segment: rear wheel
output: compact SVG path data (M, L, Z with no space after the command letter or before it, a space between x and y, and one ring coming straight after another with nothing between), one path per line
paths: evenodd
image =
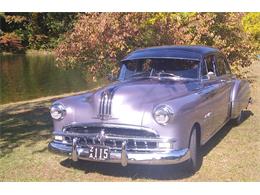
M195 127L193 127L190 139L190 147L189 145L190 152L190 156L188 168L191 173L196 173L194 172L198 171L201 166L202 162L202 157L200 153L200 138L198 133L198 129Z

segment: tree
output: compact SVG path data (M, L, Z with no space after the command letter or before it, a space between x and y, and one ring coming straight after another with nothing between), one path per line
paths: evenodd
M243 17L242 22L243 26L245 31L252 36L253 41L256 43L258 48L260 48L260 13L248 13Z
M134 49L151 46L166 45L194 45L196 44L216 47L226 54L235 73L239 74L241 67L250 66L255 49L250 39L249 35L244 32L241 22L244 15L243 13L93 13L89 14L82 14L71 32L67 33L65 40L56 48L57 60L60 67L71 68L79 68L89 73L90 71L93 75L102 76L111 70L115 70L120 59Z
M17 44L11 44L13 42L17 42L19 39L19 47L22 47L24 49L52 49L56 47L59 42L63 39L63 34L69 30L72 29L74 22L78 15L77 13L1 13L0 17L1 27L0 40L9 40L10 44L0 47L4 51L13 51L20 50L20 48L15 48Z
M0 37L0 52L3 51L13 52L18 53L24 52L24 47L22 45L20 37L19 37L14 33L5 33L1 36Z

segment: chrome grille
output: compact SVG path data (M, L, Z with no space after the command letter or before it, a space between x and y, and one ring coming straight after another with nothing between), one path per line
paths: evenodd
M112 149L117 150L121 150L123 141L126 141L126 144L127 150L141 150L139 151L150 149L156 149L157 147L157 142L155 141L143 141L139 140L137 141L133 139L118 140L114 139L106 139L102 145L110 147ZM97 139L99 138L92 137L94 138L90 138L86 136L87 137L78 137L78 144L83 147L89 145L101 145L101 142ZM65 136L65 141L70 144L72 144L73 136Z
M113 150L121 150L123 142L126 142L126 147L128 151L130 150L141 151L152 150L157 149L158 141L158 137L155 133L140 129L122 128L110 127L82 126L73 126L67 127L64 131L64 135L65 140L68 144L72 144L73 138L77 137L79 145L83 147L89 145L102 145L110 147ZM105 137L102 143L99 136L103 130L105 133Z
M121 136L124 137L124 136L131 137L139 137L154 138L158 136L155 133L140 129L127 128L113 127L105 127L99 126L101 127L93 126L72 126L64 129L64 132L68 133L83 134L97 134L101 132L101 130L105 130L106 134L109 135Z

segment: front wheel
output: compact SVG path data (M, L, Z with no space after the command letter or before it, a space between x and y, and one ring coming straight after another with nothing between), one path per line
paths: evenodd
M197 128L195 126L192 130L192 131L190 139L190 147L189 145L190 152L190 156L188 168L191 173L196 173L194 172L198 171L201 166L202 162L202 157L200 153L200 140Z

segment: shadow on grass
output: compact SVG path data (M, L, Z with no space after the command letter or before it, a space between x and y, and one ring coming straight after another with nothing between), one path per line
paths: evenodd
M51 127L52 125L48 107L43 104L36 104L31 105L27 104L23 104L21 105L13 106L9 108L2 109L0 117L0 158L11 152L16 148L23 144L27 147L33 147L36 143L40 141L49 139L51 135Z
M12 152L16 148L23 144L27 147L33 147L38 142L44 140L48 140L51 136L52 122L47 105L43 103L33 104L24 104L3 109L1 109L0 124L0 158ZM84 171L86 174L95 172L106 175L120 177L125 177L133 179L133 180L141 178L164 180L171 180L185 178L191 176L191 175L186 169L187 162L177 165L154 166L134 165L129 165L126 167L122 167L118 164L100 163L81 161L74 163L69 158L59 163L65 167L78 169ZM228 133L232 129L233 125L228 123L204 146L202 148L202 152L203 156L207 155ZM253 113L249 111L245 111L244 116L246 121ZM38 153L45 152L47 149L47 144L45 148L33 152Z
M223 138L227 135L234 126L234 122L232 121L230 121L218 132L203 146L201 151L203 156L206 156L214 147L220 143ZM249 117L254 115L250 110L246 110L244 111L243 112L243 119L241 123L242 123L248 119Z
M99 173L105 175L111 176L131 178L133 180L147 178L145 179L168 180L173 180L185 178L190 177L192 174L187 171L188 161L181 164L159 166L161 165L128 165L127 167L123 167L119 164L115 164L96 162L82 161L74 162L69 158L59 163L63 166L69 168L73 168L81 170L85 172L86 174L91 173ZM223 138L227 135L234 126L231 121L226 124L226 125L201 148L201 152L203 156L206 156L214 147L220 143ZM254 114L250 111L244 111L244 118L243 122L249 118L249 117Z
M81 170L85 172L85 174L94 173L98 173L109 176L120 177L131 178L132 180L141 179L148 179L165 180L169 180L185 178L192 175L185 169L187 163L178 164L174 165L167 165L163 166L159 165L133 165L129 164L127 167L123 167L119 164L105 163L97 162L83 161L81 160L77 162L74 162L69 158L59 163L63 166L67 168L73 168Z

